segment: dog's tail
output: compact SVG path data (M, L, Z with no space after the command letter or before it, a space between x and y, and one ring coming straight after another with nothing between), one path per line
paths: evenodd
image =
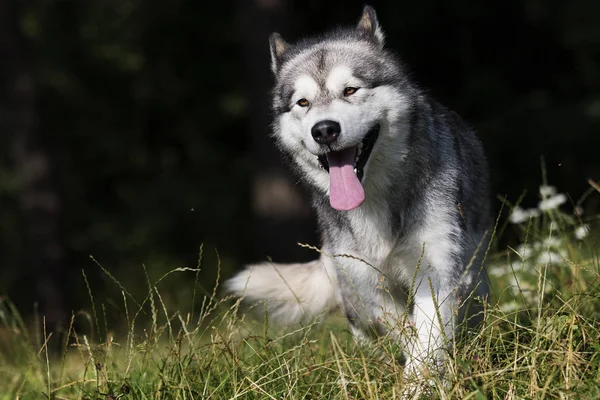
M337 283L334 271L329 271L320 259L307 263L289 264L263 263L249 266L244 270L226 282L225 286L227 291L243 298L249 302L266 302L269 319L281 325L287 325L311 320L336 308L338 304L336 293Z

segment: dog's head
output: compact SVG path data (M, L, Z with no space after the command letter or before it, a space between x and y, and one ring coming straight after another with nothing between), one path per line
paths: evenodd
M386 178L377 173L376 163L382 164L402 134L403 121L408 119L410 104L410 85L395 58L384 49L384 37L373 8L366 6L362 16L356 27L349 29L341 29L320 37L304 40L292 45L285 42L278 33L272 34L270 40L272 68L277 80L274 91L275 135L282 148L293 156L309 180L324 192L329 194L331 207L340 210L351 210L360 206L365 199L363 181Z

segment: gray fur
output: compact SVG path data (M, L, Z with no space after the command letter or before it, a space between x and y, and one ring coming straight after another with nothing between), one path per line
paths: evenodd
M359 337L390 334L404 345L408 373L418 375L422 365L441 366L445 337L452 338L461 320L474 316L474 309L467 310L465 299L474 293L483 297L487 295L486 277L481 265L483 251L486 247L491 223L487 164L482 147L472 130L455 114L433 100L413 83L397 58L383 46L383 35L373 9L366 7L358 26L289 45L276 35L271 41L280 40L279 52L272 48L273 67L277 80L273 92L274 136L281 150L291 157L300 176L309 184L322 235L322 258L306 265L268 266L245 270L227 283L228 289L250 301L272 300L272 312L286 325L299 321L304 313L312 317L339 305L347 315L354 333ZM370 126L379 126L379 136L365 166L362 181L367 200L357 208L349 211L338 211L329 204L328 172L320 167L316 156L358 145ZM341 123L342 131L338 140L328 146L316 144L311 137L310 126L320 119L332 119ZM344 79L347 70L352 72L350 80L362 84L354 96L343 97L335 85ZM302 108L297 105L298 97L306 98L310 106ZM443 322L441 328L436 312L438 306ZM413 325L416 336L404 328ZM476 262L466 269L474 255ZM430 281L436 294L432 299Z

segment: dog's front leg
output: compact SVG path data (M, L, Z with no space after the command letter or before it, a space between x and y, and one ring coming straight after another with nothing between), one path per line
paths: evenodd
M450 283L438 274L434 268L428 268L426 272L419 275L412 296L412 312L413 332L409 332L406 339L407 343L407 358L406 369L407 375L414 375L419 376L442 373L443 356L453 335L454 324L455 294Z

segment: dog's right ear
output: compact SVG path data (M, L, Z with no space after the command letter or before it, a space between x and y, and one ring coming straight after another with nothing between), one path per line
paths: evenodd
M378 21L375 10L371 6L365 5L362 16L358 23L357 28L362 33L368 38L376 44L379 48L383 48L385 40L385 37L383 32Z
M285 52L289 47L289 45L282 37L279 33L272 33L269 38L271 59L271 68L273 73L277 74L281 66L282 62L282 57Z

